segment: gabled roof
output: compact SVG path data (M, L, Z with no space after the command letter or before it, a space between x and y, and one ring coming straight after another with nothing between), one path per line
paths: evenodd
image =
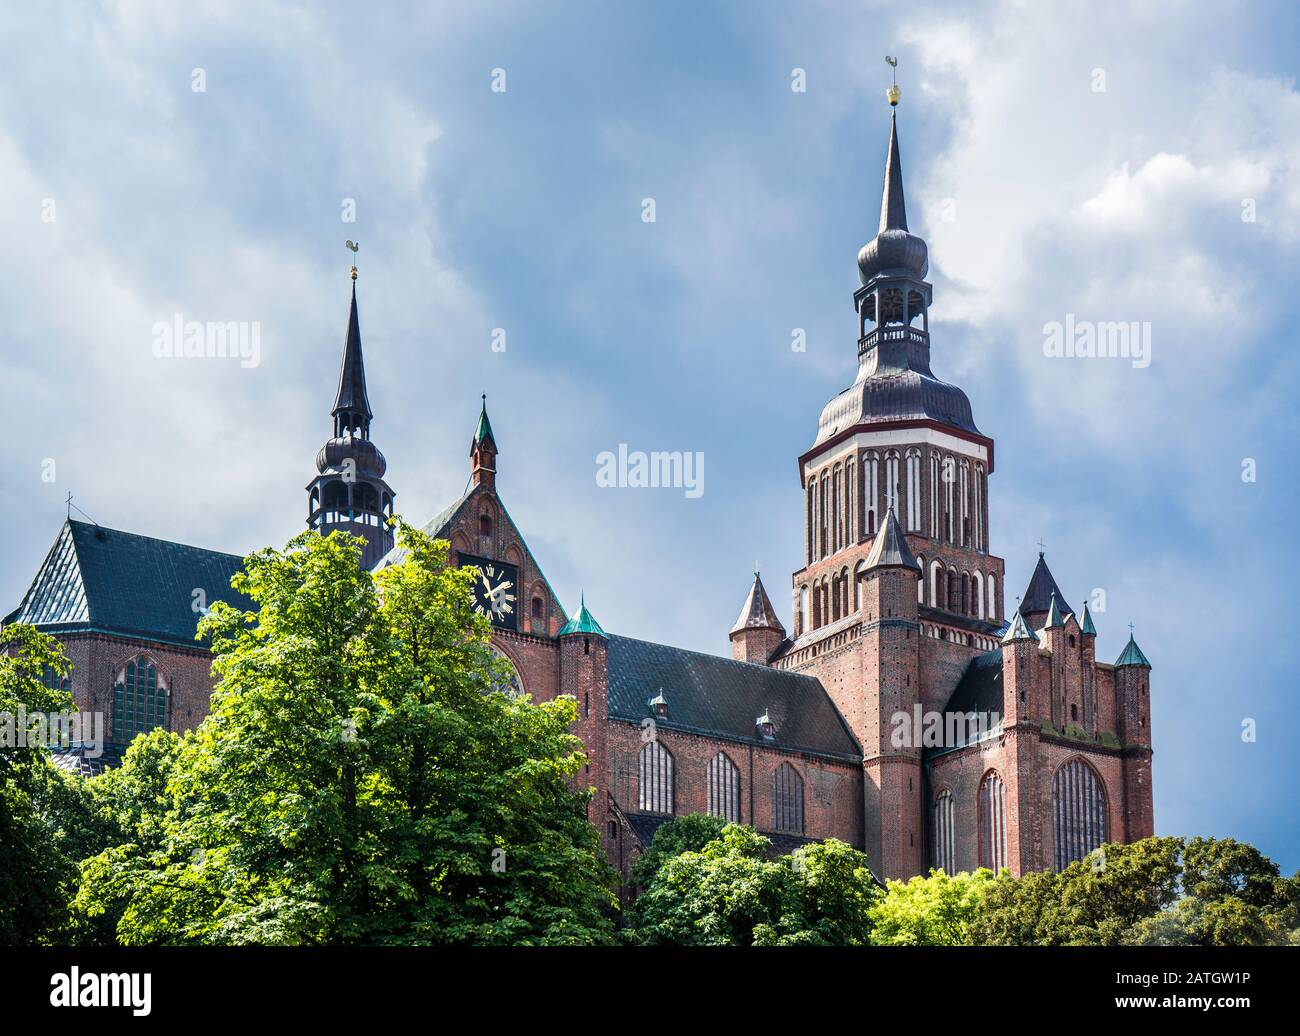
M1067 599L1056 583L1045 561L1041 551L1037 563L1019 606L1020 610L1026 617L1048 613L1051 607L1051 600L1053 593L1059 601Z
M750 744L773 746L854 761L861 760L860 748L820 682L813 677L621 636L610 636L608 651L609 690L608 709L611 718L638 723L653 716L648 703L660 689L669 704L669 716L654 718L658 725ZM766 712L774 724L774 738L764 739L754 722Z
M777 616L763 585L758 572L754 572L754 579L737 621L730 632L733 634L748 629L772 629L784 635L784 628Z
M223 600L238 608L251 609L254 603L230 588L230 578L243 567L242 557L107 528L68 519L18 608L4 619L5 623L29 623L50 632L99 631L194 647L199 612L194 609Z
M1137 644L1132 634L1125 648L1115 664L1116 667L1132 665L1151 667L1150 663Z
M336 399L332 411L336 414L343 411L364 413L367 419L372 417L367 395L359 325L355 284L354 280L352 291L349 319Z
M907 567L919 571L920 567L911 552L891 506L888 510L886 518L877 534L865 563L868 570L878 567L891 566Z

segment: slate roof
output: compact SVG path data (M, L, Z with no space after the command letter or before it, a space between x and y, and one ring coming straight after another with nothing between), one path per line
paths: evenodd
M892 566L908 567L919 572L920 568L908 545L891 506L885 521L877 534L867 558L865 567L869 570L877 567Z
M652 715L648 702L661 690L669 704L668 716L655 718L661 726L746 743L769 746L854 761L861 760L860 747L818 679L768 667L619 636L609 637L609 717L638 723ZM768 712L776 728L773 740L760 736L755 719Z
M253 608L252 601L230 589L230 577L243 566L241 557L68 519L18 608L3 619L5 624L20 622L35 625L49 632L100 631L193 647L199 614L194 611L194 590L202 590L207 607L221 599L238 608Z
M458 514L461 508L474 492L470 490L439 513L423 527L423 531L433 539L447 538L444 534ZM395 546L376 563L370 571L376 572L389 566L399 564L406 559L407 552L404 547Z
M1002 673L1002 652L1000 648L975 656L969 663L945 707L945 712L975 712L1004 714L1004 703Z
M362 412L368 420L373 416L368 402L357 307L355 280L353 284L348 326L345 341L345 348L340 370L338 389L332 412L336 414L341 411Z
M1051 607L1051 598L1054 593L1058 601L1067 601L1066 597L1057 585L1045 561L1043 554L1040 552L1038 560L1028 585L1022 597L1019 607L1020 612L1027 617L1048 613Z
M749 592L743 605L736 623L730 633L734 633L749 629L772 629L784 634L784 628L777 616L759 576L756 572Z

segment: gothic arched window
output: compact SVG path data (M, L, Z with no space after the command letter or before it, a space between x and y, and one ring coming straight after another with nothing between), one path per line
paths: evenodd
M1053 824L1056 871L1062 871L1072 862L1082 859L1106 841L1107 829L1106 800L1102 784L1094 769L1081 759L1075 759L1059 768L1053 781Z
M707 812L712 815L721 817L731 822L740 822L740 771L724 752L719 751L710 761L707 768Z
M864 534L869 537L875 535L879 513L878 459L875 453L868 453L864 456L862 481L864 493Z
M931 605L936 608L942 608L944 604L946 587L946 574L940 561L936 560L932 563L931 574Z
M923 556L918 555L916 560L922 574L920 579L918 579L918 604L924 605L926 601L925 591L926 587L926 564Z
M961 608L960 587L958 575L955 569L950 568L947 575L946 600L947 611L958 612Z
M909 449L907 453L906 474L907 495L906 516L906 529L910 532L919 532L921 528L921 460L919 451L915 449Z
M640 809L645 812L672 815L674 811L674 768L672 755L657 741L650 741L642 748L639 758L639 799Z
M933 842L933 866L949 875L956 873L955 855L955 812L952 792L944 788L935 799L932 814Z
M975 606L972 613L978 618L983 619L985 615L985 607L983 574L977 570L973 576L973 598Z
M165 679L161 678L153 661L142 655L129 660L119 673L114 685L112 715L112 736L115 744L127 745L139 734L165 725L167 721L168 691Z
M988 603L988 616L991 621L997 621L999 614L997 609L996 590L996 578L993 574L989 574L987 583Z
M1005 806L1005 786L997 771L989 771L981 783L979 791L979 866L998 872L1007 865Z
M773 831L803 835L804 827L803 794L803 782L797 771L791 764L783 762L775 770L773 776Z
M896 451L891 450L886 454L885 473L885 509L892 508L897 513L899 509L898 502L899 476L899 457Z

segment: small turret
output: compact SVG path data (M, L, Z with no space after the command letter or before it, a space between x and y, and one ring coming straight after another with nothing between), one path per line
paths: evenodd
M494 489L496 469L497 448L486 410L486 395L483 393L481 413L470 448L470 457L472 466L471 483L476 486L480 485L489 490Z
M759 573L755 570L754 579L737 621L729 635L735 660L765 665L785 638L785 631L778 618L762 583Z

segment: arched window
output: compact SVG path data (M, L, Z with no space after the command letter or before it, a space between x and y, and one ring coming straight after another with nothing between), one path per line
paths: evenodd
M831 553L838 551L842 545L840 541L841 489L841 469L837 464L833 470L831 486Z
M899 478L899 457L896 451L891 450L886 454L885 475L885 507L894 509L896 516L899 509L898 500Z
M930 493L929 497L931 518L930 524L931 532L931 538L938 539L940 535L940 516L941 510L940 483L940 462L938 453L931 451Z
M168 691L165 679L160 678L155 664L143 655L129 660L119 673L114 685L112 719L112 735L114 743L121 745L129 744L137 735L167 724Z
M867 575L866 559L858 562L855 570L854 579L853 608L854 612L861 611L863 606L863 598L862 591Z
M918 580L918 603L922 605L926 604L926 564L923 556L918 555L917 560L922 576Z
M739 822L741 818L740 811L740 771L724 752L719 752L709 761L707 769L707 812L712 815L721 817L731 822Z
M865 521L864 528L865 535L870 537L875 535L880 511L878 492L878 459L876 453L867 453L863 461L864 517Z
M991 621L997 621L999 614L997 609L996 590L996 577L990 573L987 583L988 603L988 616Z
M984 777L979 790L979 866L998 872L1007 865L1007 855L1005 829L1005 786L997 771L991 771Z
M949 455L945 455L943 463L943 471L945 506L945 535L948 542L955 543L954 514L955 509L954 504L956 480L955 460Z
M1102 784L1095 771L1081 759L1075 759L1061 767L1056 773L1053 784L1053 823L1056 871L1061 871L1072 862L1082 859L1106 841L1107 831L1106 801Z
M960 510L960 541L963 546L971 546L971 538L969 512L969 460L963 459L960 465L959 490Z
M815 559L815 530L816 526L815 503L815 482L810 480L807 489L806 515L807 525L807 561L810 565Z
M772 826L774 831L803 835L804 829L803 792L803 781L795 769L788 763L782 763L773 773L773 817Z
M971 587L969 577L967 573L963 572L960 577L961 583L960 592L959 609L962 613L969 614L973 612L973 608L969 607L970 601L970 591Z
M919 532L921 528L921 460L919 451L915 449L909 449L907 453L906 474L907 493L906 522L906 529L911 532Z
M985 615L984 586L983 575L980 571L976 571L973 576L973 585L974 615L978 618L983 619Z
M956 873L955 854L955 814L953 797L950 791L946 789L939 793L934 802L932 823L933 831L933 866L951 875Z
M941 563L937 560L932 563L931 574L931 605L936 608L942 608L944 604L946 587L946 575Z
M985 550L984 525L983 517L985 477L983 465L977 463L975 467L974 500L975 526L975 534L974 545L976 550Z
M946 608L951 612L959 612L961 608L960 585L956 569L950 568L947 575L946 600Z
M674 811L674 768L672 755L657 741L650 741L642 748L639 758L639 796L640 809L645 812L672 815Z

